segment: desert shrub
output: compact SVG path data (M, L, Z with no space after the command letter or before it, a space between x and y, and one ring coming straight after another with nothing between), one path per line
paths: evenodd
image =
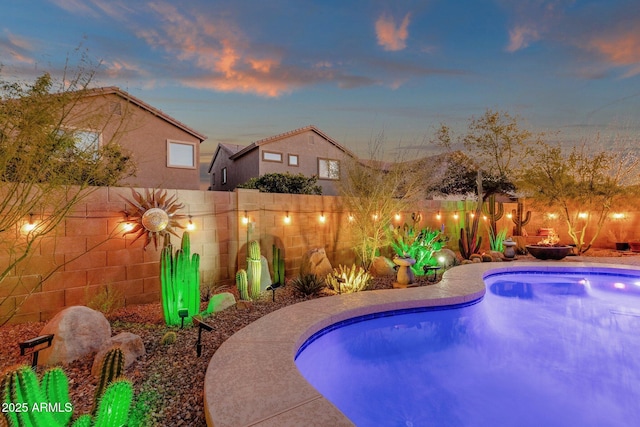
M314 274L305 274L307 275L300 276L292 280L291 284L297 292L308 296L317 294L326 287L326 283L324 279L321 278Z
M103 289L89 300L86 305L90 308L99 311L107 316L116 310L124 306L124 295L111 284L107 284Z
M253 189L257 189L261 192L272 193L305 194L318 195L322 195L322 188L317 185L317 176L308 177L302 174L293 174L287 173L275 173L265 174L259 177L249 179L246 183L237 186L238 188Z
M361 267L354 265L350 268L339 264L339 268L334 268L334 272L326 277L330 287L340 293L351 293L366 290L371 280L371 275Z

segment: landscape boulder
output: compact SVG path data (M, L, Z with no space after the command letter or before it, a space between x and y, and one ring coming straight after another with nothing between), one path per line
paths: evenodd
M212 295L209 301L207 311L209 313L216 313L224 310L237 304L234 294L227 292Z
M120 347L123 351L125 359L125 369L131 365L136 359L146 353L143 341L141 337L135 334L128 332L123 332L106 340L101 348L95 356L92 368L92 374L97 377L99 374L102 361L106 353L111 349L115 347Z
M102 313L84 306L72 306L61 311L48 322L41 331L39 335L54 334L54 338L50 347L39 352L38 365L53 365L59 363L66 364L100 350L103 345L111 336L111 327L107 319Z
M333 273L333 269L329 260L328 259L324 248L315 248L306 252L302 257L300 269L300 276L304 276L308 274L314 274L319 277L323 278Z
M375 277L387 276L391 276L396 274L395 265L391 260L383 256L380 256L373 258L372 263L370 269L370 274Z
M441 264L446 268L454 266L456 262L456 256L455 252L447 248L444 248L434 253L434 258ZM444 261L440 261L441 258Z
M271 287L272 282L269 269L269 264L265 256L261 255L261 269L260 290L261 292L265 291L270 285Z

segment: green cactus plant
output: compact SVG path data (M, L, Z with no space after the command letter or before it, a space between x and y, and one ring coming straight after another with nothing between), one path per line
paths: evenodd
M101 363L98 385L96 387L94 398L94 405L92 411L94 414L98 406L98 403L101 397L110 383L121 377L124 371L125 358L123 350L118 347L114 347L105 353Z
M101 427L122 426L126 425L133 397L133 386L129 380L120 379L113 382L107 389L98 404L98 408L94 422L94 427Z
M257 299L260 293L261 267L261 260L260 247L258 241L250 241L248 247L247 270L247 275L249 282L249 295L251 299Z
M522 228L528 224L531 218L531 211L527 211L523 219L524 204L522 200L518 198L517 203L517 209L512 211L512 220L515 225L513 236L522 236Z
M236 274L236 284L238 289L239 295L241 300L249 300L248 287L248 282L247 273L244 269L240 269Z
M488 218L490 227L491 229L491 233L495 236L498 234L497 223L503 216L504 212L504 204L501 202L496 202L496 198L495 194L491 194L488 198L487 202L483 204L482 209L483 214Z
M46 401L52 403L60 408L71 408L70 403L67 378L63 370L59 366L46 371L42 378L40 387ZM67 411L61 410L52 413L56 421L62 425L67 425L72 417L72 410Z
M24 365L10 371L3 376L0 386L2 393L2 403L12 403L11 407L22 408L26 406L27 411L8 411L4 413L10 425L14 427L63 427L67 426L72 416L72 406L69 400L67 377L61 368L53 368L45 372L40 384L35 373L30 366ZM71 427L89 427L93 426L106 427L126 425L133 396L133 388L131 382L123 379L118 379L109 385L99 402L97 414L95 418L88 414L82 415L73 423ZM34 410L37 404L38 409L46 405L47 410Z
M460 232L459 247L460 254L463 259L470 259L471 255L479 253L480 248L482 241L482 236L478 236L478 214L476 214L473 219L470 226L465 228L461 228ZM468 212L466 215L466 223L469 224L470 220Z
M281 286L285 284L285 263L284 258L282 255L282 250L274 245L273 246L273 257L272 261L273 273L273 284L277 286Z
M161 255L161 288L163 312L166 324L170 326L180 325L182 320L178 314L178 310L186 308L188 313L185 322L191 322L193 316L199 313L200 305L200 275L199 271L200 257L198 253L190 254L190 238L188 232L184 232L182 237L181 248L173 254L173 246L169 244L163 248Z
M169 331L164 334L160 341L160 344L165 345L169 345L174 344L177 338L177 334L173 331Z

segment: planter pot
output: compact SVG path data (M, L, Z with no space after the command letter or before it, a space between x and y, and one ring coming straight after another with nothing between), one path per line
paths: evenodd
M616 242L615 245L616 250L621 251L627 251L631 248L630 247L629 243L625 242Z
M636 242L638 241L634 242L629 242L629 245L632 252L640 252L640 242Z
M549 246L527 245L526 248L529 253L533 256L538 259L545 260L559 260L564 258L572 252L573 247L569 246Z

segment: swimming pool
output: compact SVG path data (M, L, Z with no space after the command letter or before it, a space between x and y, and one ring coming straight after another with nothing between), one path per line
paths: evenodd
M483 300L451 307L403 310L351 319L321 330L304 343L296 357L296 365L306 379L358 426L574 426L632 426L640 419L640 307L640 273L636 270L589 269L584 270L562 267L516 271L489 271L485 276L487 292Z

